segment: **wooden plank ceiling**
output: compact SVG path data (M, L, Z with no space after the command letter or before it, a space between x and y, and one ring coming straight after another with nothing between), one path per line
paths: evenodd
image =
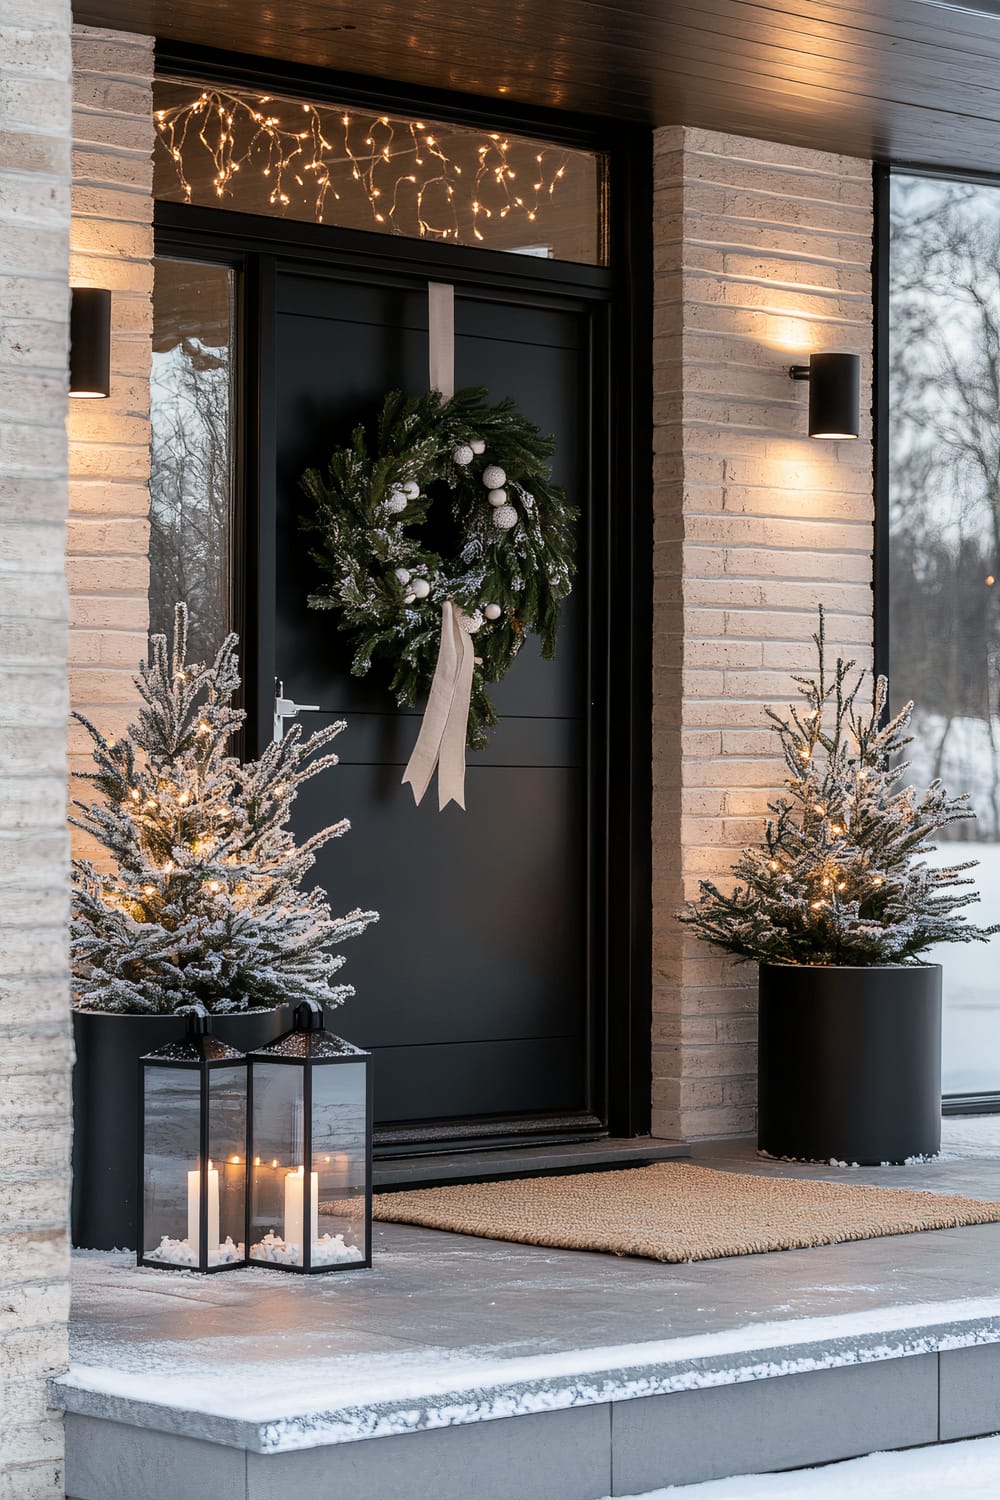
M460 93L652 124L684 123L865 156L991 172L1000 171L1000 0L961 5L938 0L761 0L387 0L370 0L367 8L342 0L75 0L74 15L79 22Z

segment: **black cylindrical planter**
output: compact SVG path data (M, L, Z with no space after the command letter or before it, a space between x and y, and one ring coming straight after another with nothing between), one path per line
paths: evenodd
M142 1016L73 1011L76 1060L73 1079L74 1117L72 1210L72 1244L89 1249L136 1249L140 1057L183 1035L184 1019L170 1015ZM291 1025L288 1005L273 1010L213 1017L213 1034L243 1052L269 1044Z
M820 967L761 964L759 974L758 1148L771 1156L866 1165L903 1162L911 1157L936 1154L941 1146L941 966Z

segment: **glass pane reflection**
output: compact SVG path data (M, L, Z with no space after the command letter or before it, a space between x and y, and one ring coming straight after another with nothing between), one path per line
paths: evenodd
M159 257L154 262L154 338L151 380L150 577L150 631L171 634L175 602L184 600L189 606L189 660L210 661L231 627L233 391L234 368L233 271L225 266Z

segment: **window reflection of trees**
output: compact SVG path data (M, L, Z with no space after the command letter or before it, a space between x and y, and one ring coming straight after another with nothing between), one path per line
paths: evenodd
M233 369L230 306L230 273L226 268L158 259L154 295L154 348L151 384L150 631L169 631L175 601L184 600L190 608L190 657L195 660L211 659L231 624L232 407Z
M921 776L941 775L956 789L969 789L978 815L976 825L958 825L955 837L1000 840L1000 189L901 176L893 180L890 250L891 571L890 604L891 669L894 701L916 700L914 759Z

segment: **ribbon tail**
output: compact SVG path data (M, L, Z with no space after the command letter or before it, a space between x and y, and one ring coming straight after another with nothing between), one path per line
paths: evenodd
M411 784L417 806L421 802L436 767L454 696L456 679L460 665L455 635L454 607L448 599L443 605L441 637L438 658L419 734L400 784Z
M465 802L466 744L474 667L474 647L471 636L463 627L464 613L456 607L453 614L457 663L452 702L440 746L438 771L439 810L443 810L453 800L464 812Z

